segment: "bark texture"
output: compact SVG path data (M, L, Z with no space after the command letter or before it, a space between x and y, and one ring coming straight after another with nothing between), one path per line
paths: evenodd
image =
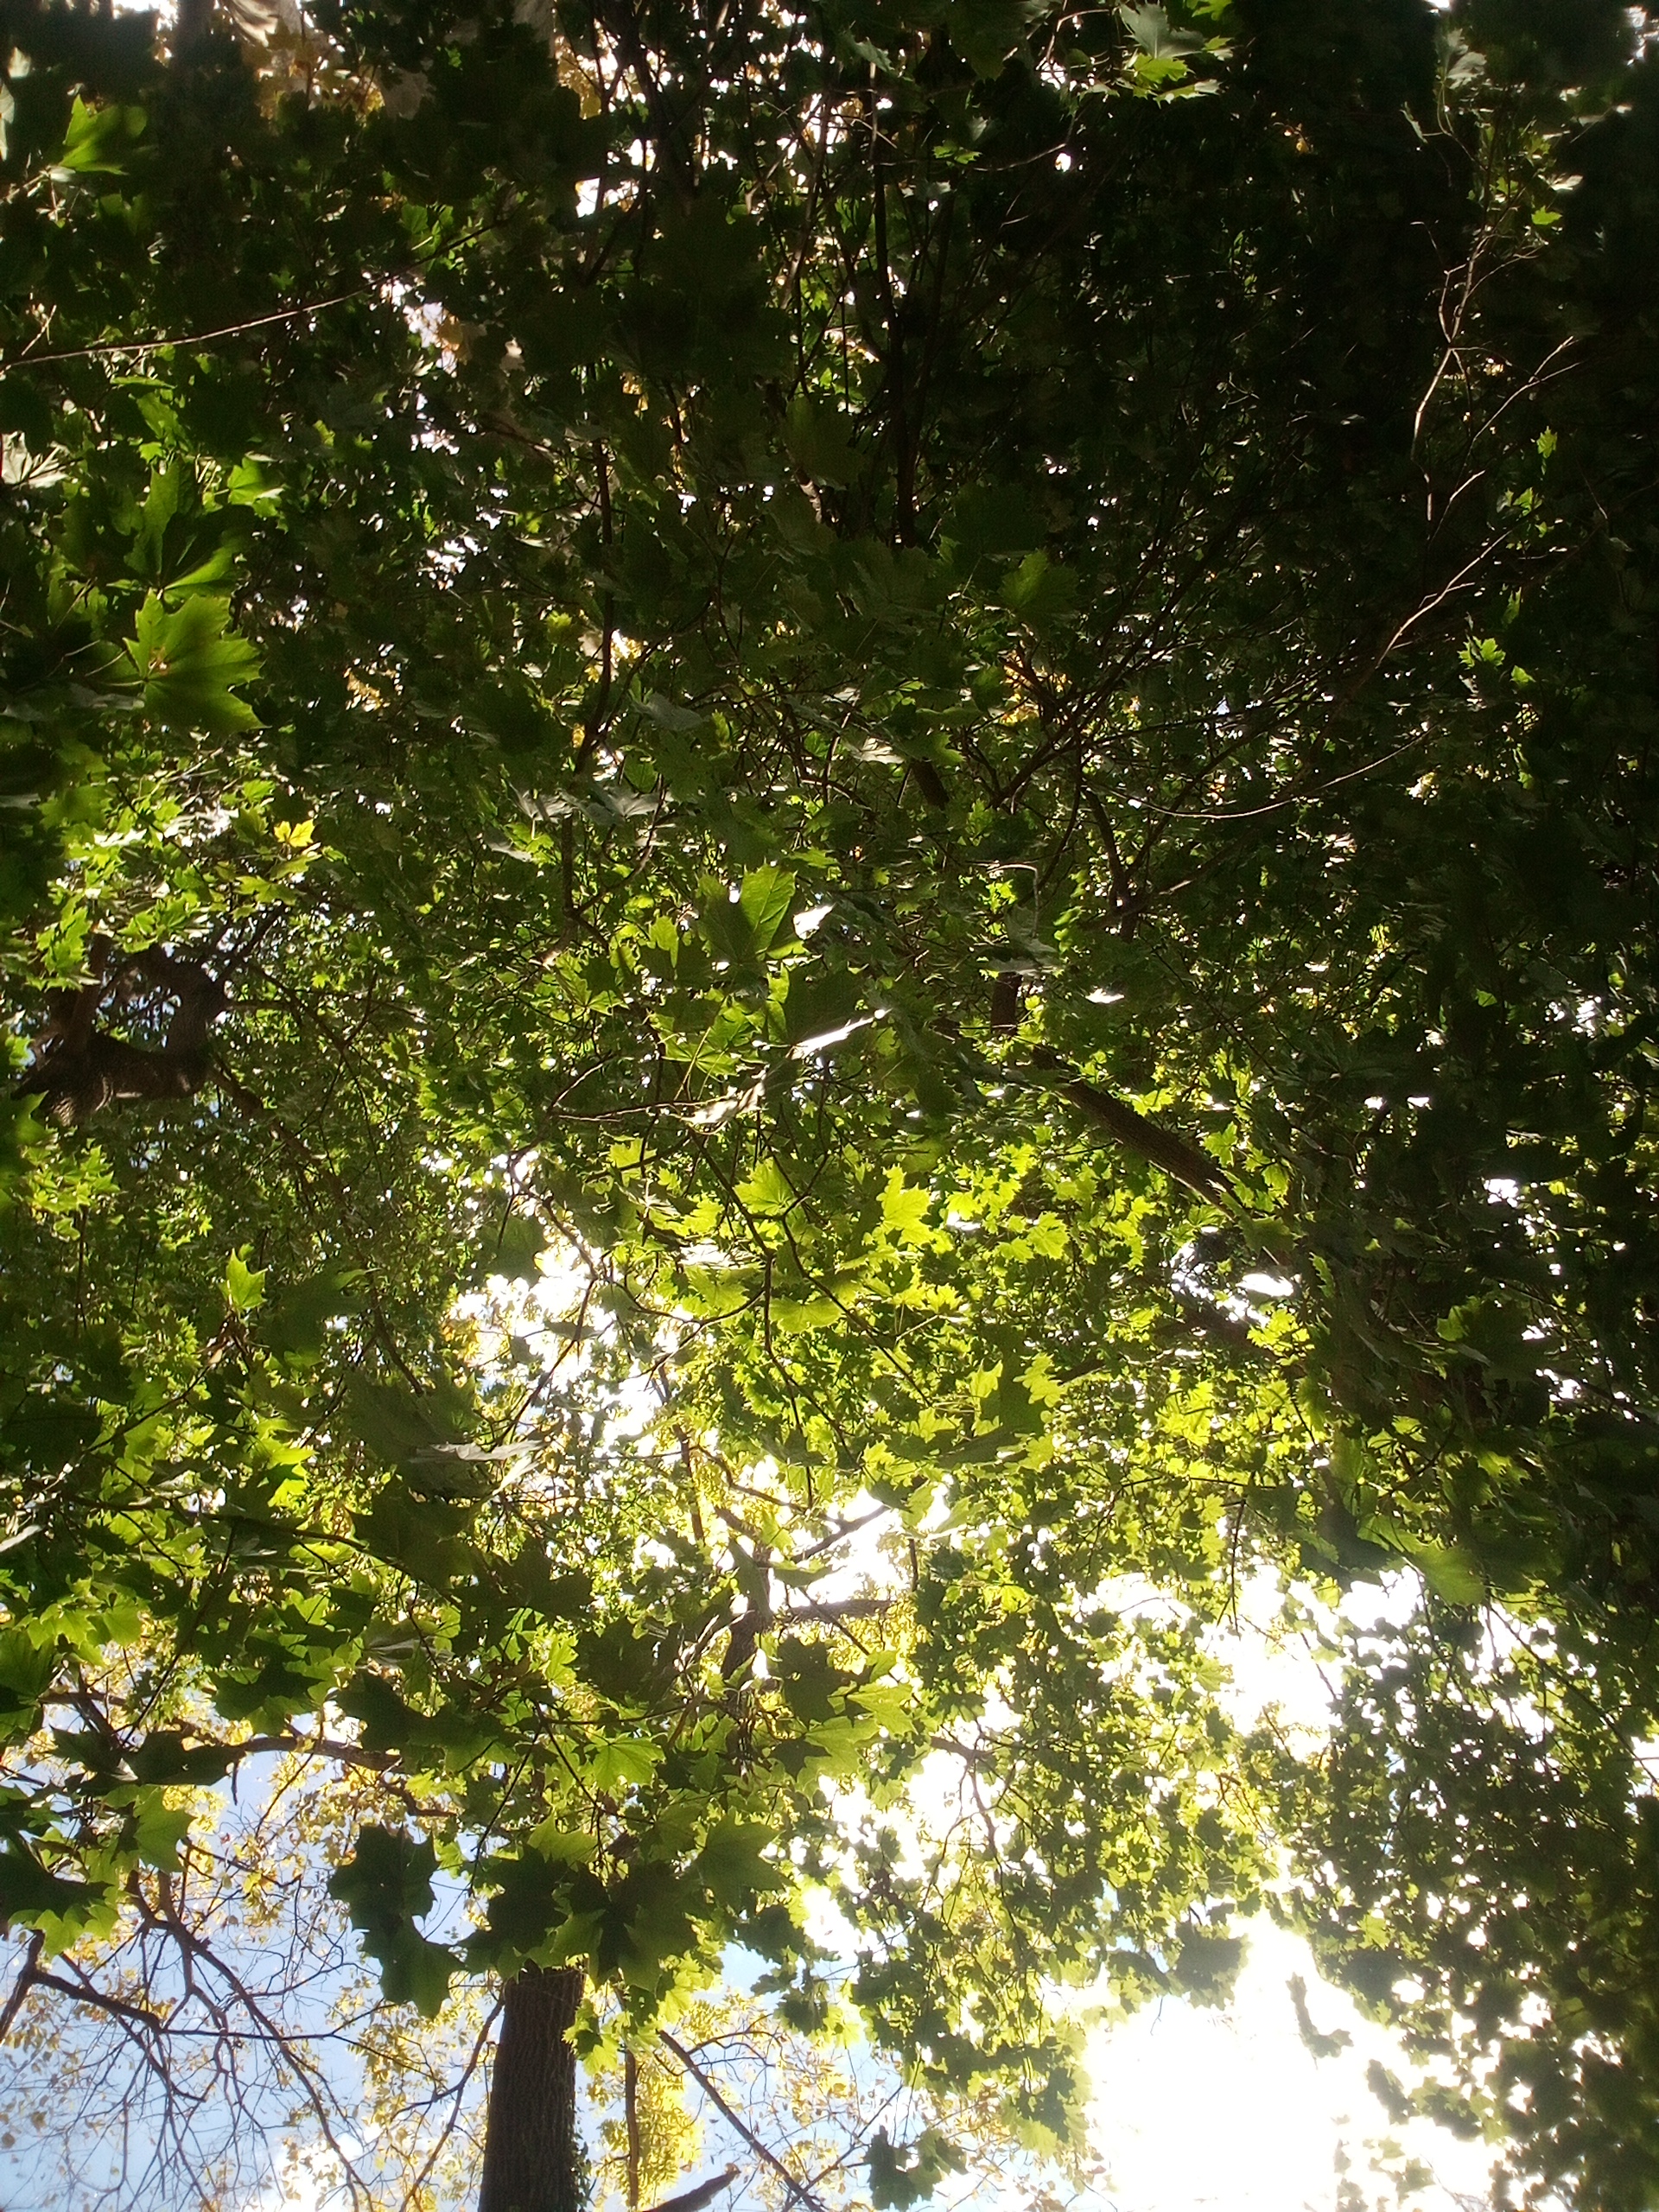
M1139 1155L1198 1195L1217 1199L1227 1194L1229 1183L1218 1163L1173 1132L1147 1119L1125 1103L1079 1077L1065 1084L1062 1094L1123 1147Z
M585 1980L580 1968L543 1969L529 1967L505 1985L503 2016L490 2090L483 2176L477 2212L583 2212L585 2196L579 2165L575 2111L575 2058L568 2037L582 1998Z

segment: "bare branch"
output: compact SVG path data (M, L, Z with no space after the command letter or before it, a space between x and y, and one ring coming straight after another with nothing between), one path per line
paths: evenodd
M667 2029L658 2029L659 2040L672 2052L721 2113L754 2152L783 2181L791 2199L813 2208L813 2212L824 2212L820 2201L791 2173L786 2165L755 2135L687 2050Z
M37 1979L37 1967L45 1937L37 1930L31 1936L16 1981L0 2012L0 2043L4 2042L30 1989Z

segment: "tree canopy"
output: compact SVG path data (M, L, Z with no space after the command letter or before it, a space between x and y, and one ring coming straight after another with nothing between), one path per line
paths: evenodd
M181 10L176 26L7 1L0 246L6 1096L0 1910L55 1952L161 1912L201 1790L266 1751L343 1764L380 1793L334 1878L393 2000L435 2010L457 1974L579 1965L648 2024L739 1942L768 1958L795 2025L826 2003L801 1897L826 1886L856 1937L851 2001L925 2084L995 2084L1033 2139L1064 2133L1078 2084L1056 1982L1220 1995L1263 1885L1440 2073L1419 2095L1507 2142L1516 2186L1611 2209L1659 2202L1651 1796L1659 1440L1656 1410L1654 381L1659 108L1644 18L1599 0L1215 0L1079 12L1028 0L618 0ZM1253 1572L1329 1585L1396 1567L1421 1574L1425 1603L1397 1654L1361 1644L1330 1751L1314 1758L1230 1723L1207 1637ZM960 1793L915 1870L899 1838L943 1768ZM479 1901L463 1942L422 1932L440 1872Z

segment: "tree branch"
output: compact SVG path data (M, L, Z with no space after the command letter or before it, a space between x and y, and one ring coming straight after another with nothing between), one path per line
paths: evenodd
M38 1930L31 1936L16 1981L0 2012L0 2044L10 2031L30 1989L37 1980L37 1966L44 1942L44 1936Z
M112 1996L88 1980L79 1984L48 1971L34 1968L30 1976L33 1985L53 1991L73 2000L142 2024L157 2031L164 2031L166 2024L159 2015L145 2007Z
M728 2164L721 2173L697 2186L663 2201L651 2209L651 2212L702 2212L738 2175L740 2169L734 2164Z
M729 2104L719 2088L678 2040L667 2029L658 2028L658 2039L672 2052L721 2113L754 2152L782 2180L791 2198L813 2208L813 2212L823 2212L820 2204L805 2186L797 2180L782 2161L759 2139Z
M1153 1165L1199 1196L1214 1200L1223 1200L1233 1194L1230 1181L1217 1162L1173 1132L1147 1118L1119 1098L1064 1069L1060 1063L1040 1057L1035 1062L1035 1072L1052 1071L1058 1093L1120 1146Z

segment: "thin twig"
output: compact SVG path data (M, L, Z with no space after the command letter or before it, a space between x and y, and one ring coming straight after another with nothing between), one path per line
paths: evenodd
M486 2017L465 2066L450 2094L451 2113L429 2156L405 2196L405 2209L419 2203L423 2191L459 2119L460 2105L467 2087L480 2061L491 2033L503 2008L499 2000Z
M282 310L213 330L143 341L113 341L32 357L25 355L8 365L11 367L31 367L118 354L141 356L176 347L202 345L274 324L289 321L369 295L373 288L365 284L321 301Z
M823 2212L817 2200L790 2171L781 2160L758 2138L730 2105L718 2088L679 2041L666 2029L658 2028L658 2039L671 2051L755 2153L779 2176L791 2197L814 2208L814 2212Z

